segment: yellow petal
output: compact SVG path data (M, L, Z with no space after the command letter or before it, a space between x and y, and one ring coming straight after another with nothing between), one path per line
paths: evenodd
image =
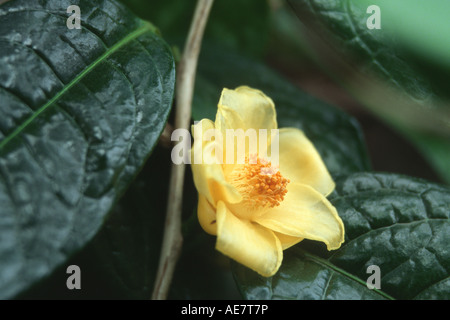
M214 145L217 150L213 150L218 152L214 156L218 159L209 159L214 160L220 163L224 163L224 158L220 158L220 153L223 156L225 145L223 141L222 133L218 130L216 130L214 122L208 119L202 119L202 120L194 124L191 129L194 140L194 145L192 149L191 162L195 164L205 163L205 159L203 159L204 154L204 150L209 143L210 148ZM215 141L217 144L210 144ZM211 152L207 155L210 156Z
M273 232L255 223L245 220L239 219L230 212L224 203L220 201L217 207L217 236L216 249L226 255L253 270L266 277L271 276L276 273L281 264L282 258L282 248L279 239L275 236Z
M228 163L227 172L232 170L233 164L240 163L244 163L245 156L252 154L265 154L268 146L272 138L272 129L277 129L277 124L275 107L273 101L262 92L244 85L233 90L227 89L223 89L218 105L218 109L215 121L215 127L222 133L224 146L224 163ZM264 136L260 136L260 129L264 129ZM260 137L265 137L265 139L260 141ZM244 154L238 152L242 150Z
M283 250L287 249L302 241L303 239L303 238L291 236L284 234L276 232L274 232L277 237L280 241Z
M223 89L218 105L215 124L216 128L224 132L227 129L243 129L244 131L248 129L253 129L257 131L260 129L266 129L270 131L272 129L277 129L276 113L273 101L262 92L258 90L245 86L241 86L233 90L227 89Z
M199 194L198 208L197 213L199 222L202 228L208 233L212 235L217 235L216 209L208 201L203 195Z
M324 196L314 189L309 186L293 183L288 184L288 191L284 200L280 206L269 209L260 216L255 218L255 221L265 227L277 232L290 236L320 241L324 242L327 246L328 250L338 249L344 240L344 226L336 210Z
M191 129L194 140L194 141L201 142L203 143L200 145L204 145L207 141L203 141L203 136L207 131L211 129L215 129L215 125L214 122L208 119L203 119L194 125L193 125Z
M315 189L327 197L334 189L335 184L324 163L321 157L311 142L304 134L301 130L294 128L282 128L279 132L279 167L281 174L292 182L308 185Z
M231 203L241 202L242 198L236 189L236 188L226 181L222 166L219 161L215 156L214 151L218 150L223 147L215 141L204 141L201 133L205 133L209 129L214 129L214 124L209 120L205 119L194 125L192 130L194 134L194 143L191 152L191 157L192 161L191 168L192 170L194 183L199 193L205 197L210 204L216 206L218 200L222 200Z

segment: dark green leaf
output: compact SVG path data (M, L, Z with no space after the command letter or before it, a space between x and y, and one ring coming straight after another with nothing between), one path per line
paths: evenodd
M271 69L259 63L230 52L225 52L219 48L205 46L199 62L198 73L193 104L193 119L198 120L204 118L215 119L220 93L224 87L233 88L243 85L247 85L261 90L267 95L273 99L276 107L279 127L296 127L302 129L315 145L323 158L332 175L336 176L352 172L369 170L369 163L361 131L358 124L354 119L338 109L303 92Z
M379 0L339 0L335 1L313 0L288 0L310 32L321 36L332 48L330 55L342 57L346 64L348 72L343 72L323 59L319 61L339 81L344 84L353 95L377 115L411 140L445 180L450 182L450 113L447 80L450 75L448 64L449 48L447 38L450 27L447 15L449 4L444 1L430 1L424 11L423 2L404 0L393 1ZM380 9L381 29L369 29L366 22L372 14L367 12L369 5L377 5Z
M41 282L19 297L22 299L150 299L161 247L166 207L168 184L171 163L170 156L170 150L157 146L145 166L123 196L114 207L101 229L89 244L71 258L49 278ZM65 284L67 278L66 267L73 264L79 266L82 273L82 290L68 290Z
M125 8L114 1L26 1L19 0L6 2L0 8L0 94L2 103L0 110L0 221L0 297L6 298L14 296L50 273L89 241L96 234L110 210L149 156L165 124L172 100L174 83L174 63L170 51L153 26L136 18ZM68 29L65 22L69 16L66 12L68 5L78 5L81 10L81 29Z
M345 243L339 250L329 252L319 243L307 241L285 251L285 257L279 272L271 278L263 278L252 271L238 264L234 264L235 278L244 296L249 299L261 298L274 299L381 299L385 298L410 299L448 299L450 291L450 252L447 247L450 236L450 189L421 180L392 174L357 173L337 181L337 188L331 199L344 223L346 231ZM371 274L366 272L369 265L378 265L381 273L381 289L367 289L366 282Z

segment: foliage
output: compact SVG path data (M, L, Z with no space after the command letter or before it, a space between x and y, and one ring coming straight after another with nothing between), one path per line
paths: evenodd
M447 2L433 0L427 6L430 15L424 15L420 1L333 1L315 0L261 1L216 0L207 27L198 64L191 120L214 119L221 90L246 85L260 89L275 101L279 126L302 129L316 147L337 184L329 199L336 207L346 228L346 241L339 250L329 252L320 244L306 240L287 250L279 273L267 279L229 260L214 250L214 238L203 233L196 219L197 195L189 169L186 173L183 208L183 250L172 284L170 299L449 299L450 256L447 245L450 234L450 187L394 173L374 173L361 127L352 115L303 91L267 62L285 60L288 67L297 60L317 63L378 117L410 139L445 181L450 181L450 139L447 79L449 74ZM56 298L77 299L149 299L155 280L163 232L170 167L170 150L157 143L169 118L174 96L176 63L191 21L195 1L99 0L94 1L11 0L0 5L0 299ZM83 273L83 290L67 290L68 265L79 265ZM382 30L368 30L366 8L374 3L382 8ZM75 4L81 8L81 29L67 29L67 6ZM369 289L366 285L368 266L377 264L381 271L381 289ZM326 45L334 60L325 59L318 42ZM334 61L340 61L346 68L335 68ZM411 27L418 30L411 39Z

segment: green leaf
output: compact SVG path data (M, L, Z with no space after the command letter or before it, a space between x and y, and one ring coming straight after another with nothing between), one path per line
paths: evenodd
M389 81L392 86L404 90L415 99L423 101L435 98L436 92L431 84L431 80L424 77L419 72L418 67L412 60L407 51L396 43L401 39L401 35L388 31L395 28L392 26L411 20L408 15L394 14L391 10L391 1L378 0L374 1L364 0L360 1L348 0L327 1L321 0L288 0L302 21L310 28L318 28L318 32L325 32L323 36L339 53L348 55L347 59L358 58L354 63L363 70L369 70ZM367 21L371 14L366 12L369 5L376 5L380 6L381 29L368 29ZM411 1L400 0L395 2L394 7L401 5L406 8ZM364 65L359 66L360 62Z
M370 168L368 157L360 128L355 119L338 109L303 92L277 73L262 64L234 53L216 47L204 45L202 53L199 61L192 112L194 120L200 120L205 117L214 120L221 91L224 87L233 88L243 85L247 85L261 90L267 95L273 99L276 107L278 124L280 128L285 127L296 127L302 129L319 151L332 175L336 176L353 172L369 170Z
M437 0L428 2L425 9L421 1L411 0L387 1L383 0L369 1L339 0L335 1L313 0L288 0L310 33L318 35L332 48L329 53L333 61L344 60L345 68L336 68L323 58L318 61L366 107L413 142L444 180L450 183L450 120L449 93L446 80L450 75L448 64L449 46L447 40L450 28L447 14L449 6L448 2ZM370 5L377 5L380 9L381 29L368 29L367 22L372 13L366 11Z
M63 1L50 0L42 1L8 1L0 7L0 98L0 203L0 298L11 298L48 275L92 239L102 225L105 218L149 156L165 124L171 105L174 87L174 63L170 50L152 25L133 16L125 7L114 1ZM81 10L81 29L68 29L65 22L70 15L66 11L69 5L78 5Z
M159 261L160 250L162 241L167 200L168 180L171 165L170 150L157 146L137 177L114 207L101 229L89 243L79 252L72 257L60 268L53 272L51 276L19 296L23 299L150 299ZM67 265L79 265L82 275L82 290L68 290L65 284L68 277L66 270Z
M335 206L344 223L346 231L345 241L342 247L335 251L328 252L322 244L310 241L304 241L292 248L286 250L284 260L278 273L271 278L263 278L252 271L236 263L233 266L235 278L244 297L248 299L432 299L448 299L450 291L450 252L448 248L448 240L450 236L450 189L442 186L417 179L393 174L365 173L358 173L338 180L336 191L331 197L331 201ZM371 274L366 272L369 265L379 265L381 280L381 289L367 289L366 282Z

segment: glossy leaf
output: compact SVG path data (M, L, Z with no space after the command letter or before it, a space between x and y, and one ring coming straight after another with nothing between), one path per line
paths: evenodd
M116 1L33 1L18 0L7 2L0 7L0 96L0 204L0 298L12 297L48 275L90 240L97 233L108 213L149 156L165 124L172 102L174 83L174 63L170 50L151 24L138 19ZM70 15L66 9L71 5L78 5L81 11L81 29L68 29L65 22Z
M332 106L309 95L293 85L283 77L264 65L231 52L226 52L211 46L205 46L199 62L192 113L195 121L204 118L215 119L220 93L224 87L233 89L242 85L247 85L261 90L274 100L276 108L279 127L296 127L302 129L308 137L314 143L325 162L332 175L336 176L352 172L369 170L370 166L360 127L354 118Z
M153 288L153 284L157 269L162 239L167 197L168 179L170 172L170 151L157 146L153 153L137 177L114 207L100 230L90 242L79 252L72 257L48 278L34 286L18 297L22 299L149 299ZM66 271L67 265L76 265L80 267L82 274L82 290L68 290L66 286L68 275Z
M416 179L392 174L358 173L337 181L337 188L331 199L343 220L346 230L346 238L344 244L339 250L328 252L324 247L314 242L305 241L294 247L285 251L285 257L279 272L271 278L263 278L252 271L236 263L233 266L236 281L245 298L250 299L448 299L450 291L450 252L447 247L450 236L450 189L439 185ZM369 289L366 282L373 272L367 272L367 268L373 264L380 268L380 289Z

